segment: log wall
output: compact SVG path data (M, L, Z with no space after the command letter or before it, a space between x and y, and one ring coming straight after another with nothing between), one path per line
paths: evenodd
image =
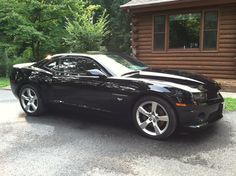
M218 50L213 52L213 51L172 51L158 52L153 50L153 14L158 12L153 13L147 12L133 14L133 20L132 24L133 28L132 37L132 47L134 52L139 59L147 64L153 68L158 68L173 69L184 70L204 74L208 76L213 78L228 79L236 79L236 64L235 60L236 56L236 3L235 5L216 7L212 7L214 10L215 8L219 9L219 23Z

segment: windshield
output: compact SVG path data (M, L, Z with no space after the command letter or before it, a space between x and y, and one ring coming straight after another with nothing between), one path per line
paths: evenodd
M100 55L96 56L98 62L100 62L108 71L117 76L120 76L129 73L129 72L140 71L148 68L149 67L136 59L128 56L123 56L114 54L110 54L108 55Z

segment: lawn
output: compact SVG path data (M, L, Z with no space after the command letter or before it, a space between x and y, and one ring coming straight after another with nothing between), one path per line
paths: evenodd
M7 86L11 83L9 83L9 78L6 78L0 77L0 88L2 88Z
M232 98L225 98L225 110L228 111L236 111L236 99Z

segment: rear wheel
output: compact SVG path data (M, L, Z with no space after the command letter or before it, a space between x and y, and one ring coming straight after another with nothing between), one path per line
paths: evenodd
M44 104L42 99L39 93L37 88L35 86L27 85L26 85L21 88L19 96L21 106L25 112L29 115L37 116L38 115L42 114L45 110Z
M173 109L169 104L169 103L162 99L157 97L149 96L151 97L145 97L139 100L134 107L133 114L133 119L136 129L143 135L151 138L158 139L164 139L170 136L175 131L177 124L176 117L175 113Z

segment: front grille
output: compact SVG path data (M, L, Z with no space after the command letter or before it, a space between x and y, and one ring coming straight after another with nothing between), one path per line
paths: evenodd
M219 92L215 90L211 90L207 92L207 98L210 99L214 99L218 98Z

